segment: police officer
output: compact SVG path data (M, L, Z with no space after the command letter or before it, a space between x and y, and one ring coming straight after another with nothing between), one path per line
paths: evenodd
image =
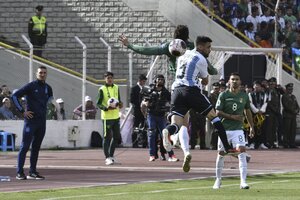
M99 88L97 100L97 105L101 110L101 117L103 124L103 133L104 141L103 146L104 154L106 158L105 163L107 165L113 165L115 162L114 154L116 145L121 142L120 127L120 123L119 110L123 107L123 103L121 102L120 93L118 85L114 84L113 81L114 74L111 72L106 72L104 75L105 80L105 84ZM115 107L108 106L108 101L110 98L114 98L118 100L119 104Z
M47 22L46 17L42 16L43 6L41 5L39 5L35 7L36 15L32 16L29 21L28 26L28 33L30 40L33 45L35 50L33 52L34 55L41 57L42 55L42 50L43 46L47 43Z
M15 92L12 96L13 101L17 108L24 116L24 125L22 142L20 148L18 159L17 174L16 179L20 180L31 179L45 179L37 171L36 166L37 164L40 147L44 138L46 129L46 121L47 103L53 100L53 94L51 86L46 83L47 71L46 67L40 66L37 70L36 76L37 80L29 83L24 86L20 89ZM26 154L30 147L31 145L30 166L29 175L26 177L23 169L26 157ZM18 99L25 96L27 104L26 105L26 109L23 108Z
M161 73L155 76L154 85L150 85L151 89L147 95L145 95L141 104L142 110L147 119L148 127L148 142L150 158L149 159L150 162L155 161L157 153L157 146L156 139L161 136L161 131L165 128L167 124L165 114L170 108L166 106L170 103L171 96L170 92L165 88L165 78ZM169 156L168 161L173 162L179 161L175 156L173 151L168 152ZM162 155L162 160L166 160L164 155L166 152L161 141L160 147L160 151Z
M285 86L286 88L286 93L282 95L282 100L281 100L283 107L283 125L284 129L283 136L283 144L285 148L296 148L295 142L296 130L296 116L299 112L299 105L296 98L292 93L293 93L293 83L290 83Z

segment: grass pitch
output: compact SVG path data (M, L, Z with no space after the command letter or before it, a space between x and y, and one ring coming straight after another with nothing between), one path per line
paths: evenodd
M293 200L300 199L300 173L288 173L284 174L264 175L248 177L247 181L250 186L250 190L243 190L239 189L239 177L229 178L224 178L222 182L222 188L218 190L213 190L212 186L215 180L211 179L192 180L168 182L144 183L113 186L94 187L70 189L48 190L42 190L34 192L2 193L0 193L0 200L57 200L63 199L82 200L94 200L98 199L105 200L184 200L197 200L201 199L208 200L251 200L255 199L264 200Z

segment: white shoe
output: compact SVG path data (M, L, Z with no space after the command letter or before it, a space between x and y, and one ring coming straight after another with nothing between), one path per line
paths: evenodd
M155 160L155 156L150 156L149 161L150 162L156 161Z
M178 162L179 161L178 157L177 159L175 155L172 156L168 158L168 162Z
M221 187L221 179L217 178L215 181L214 186L213 184L213 189L220 189Z
M177 133L178 134L171 135L170 138L173 143L173 146L176 147L180 147L179 140L179 134Z
M246 183L241 183L240 188L241 189L249 189L250 188L248 184Z
M265 149L265 150L269 148L267 147L262 143L261 145L260 143L259 149Z
M189 172L190 170L190 164L192 157L190 153L187 153L184 158L183 166L182 167L184 172Z
M105 164L108 165L113 165L114 163L114 162L111 157L107 158L106 157Z
M172 150L172 146L169 138L169 133L167 129L163 129L162 133L163 145L167 152L170 152Z

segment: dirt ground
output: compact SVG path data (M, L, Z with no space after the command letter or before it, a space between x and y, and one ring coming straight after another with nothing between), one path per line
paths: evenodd
M192 158L191 169L189 173L184 173L181 168L183 157L181 149L175 149L175 154L181 160L178 162L172 162L157 160L153 162L148 161L149 158L147 149L117 148L115 155L117 162L114 166L106 166L102 149L76 150L55 150L57 151L41 150L38 165L38 171L47 178L44 180L25 180L21 181L15 179L16 171L16 162L18 152L0 152L0 176L10 176L11 182L0 182L0 192L32 191L36 190L62 188L83 187L107 185L120 184L125 184L154 181L195 179L196 178L200 179L214 176L216 154L216 150L191 150ZM279 149L277 150L253 150L248 152L251 156L251 160L248 166L248 175L287 172L300 171L300 149L285 150ZM238 160L230 156L227 156L225 162L224 176L239 176L238 164ZM29 156L25 164L25 173L28 173Z

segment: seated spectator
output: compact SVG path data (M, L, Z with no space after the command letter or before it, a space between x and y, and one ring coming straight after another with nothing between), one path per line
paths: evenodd
M250 39L254 41L255 39L255 32L253 31L254 27L253 28L253 23L250 22L246 24L245 35Z
M2 101L2 105L3 104L1 108L0 109L0 113L3 115L4 119L9 120L15 120L17 119L16 116L15 117L10 109L11 105L11 102L9 98L5 97Z
M66 115L64 107L64 102L62 98L60 98L56 100L57 105L56 110L57 121L58 120L66 120Z
M86 96L85 98L86 114L86 119L95 119L95 118L97 111L96 107L93 104L93 102L90 96ZM78 119L76 120L82 119L82 104L80 105L76 108L75 108L73 112L74 116L73 114L73 119Z
M257 32L260 27L259 28L260 18L258 13L258 9L255 5L252 9L252 14L248 15L246 18L246 22L250 23L250 21L253 25L253 31L256 32Z
M10 98L11 94L11 93L7 85L2 85L1 88L0 101L0 105L1 107L3 103L2 103L4 98Z
M240 22L246 22L244 13L241 9L237 9L236 12L235 16L232 18L232 24L236 29L238 24Z
M52 101L50 101L49 103L48 101L47 108L46 119L49 120L57 120L56 108Z

